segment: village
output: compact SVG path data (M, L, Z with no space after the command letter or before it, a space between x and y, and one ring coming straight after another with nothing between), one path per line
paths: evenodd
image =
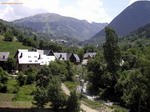
M18 71L25 71L30 68L33 67L40 68L40 67L45 65L49 65L51 61L59 60L64 61L68 61L68 60L73 63L77 65L83 65L83 66L87 65L88 60L95 57L96 53L94 52L88 52L84 54L83 59L84 60L80 60L79 56L77 54L71 53L62 53L54 52L50 50L46 50L32 49L31 50L25 49L18 49L16 52L16 53L14 57L16 64L15 70L18 74ZM8 60L10 53L11 52L0 52L0 61L1 65L6 61ZM14 71L13 69L12 71Z

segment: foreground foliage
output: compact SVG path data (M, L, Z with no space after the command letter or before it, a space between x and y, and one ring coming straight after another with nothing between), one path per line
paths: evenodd
M149 106L150 104L150 82L149 84L150 76L150 60L149 62L150 53L149 55L150 50L150 46L148 45L137 46L137 44L133 44L135 46L125 47L125 45L120 48L117 44L117 36L114 30L110 29L111 28L106 28L106 42L104 45L103 50L104 51L99 54L93 59L88 62L88 64L87 68L89 73L88 75L89 79L89 83L88 87L90 92L99 95L101 99L117 102L121 105L127 108L131 109L131 111L136 112L145 111L145 112L150 110Z

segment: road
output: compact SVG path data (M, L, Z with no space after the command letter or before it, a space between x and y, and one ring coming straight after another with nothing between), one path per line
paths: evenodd
M81 108L86 112L99 112L97 111L93 109L92 109L84 104L83 103L82 101L81 104ZM62 83L61 87L65 94L69 96L70 94L70 92L68 88Z

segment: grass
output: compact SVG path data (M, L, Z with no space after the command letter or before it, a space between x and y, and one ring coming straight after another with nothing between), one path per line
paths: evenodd
M25 85L21 87L20 88L18 92L15 97L15 101L33 101L33 94L32 96L33 92L37 89L36 88L34 84L30 85Z
M97 109L102 107L103 105L101 102L97 101L93 101L86 98L82 98L82 101L84 101L84 104L94 109Z
M114 105L110 108L114 109L114 112L128 112L128 110L124 108L117 105Z
M19 88L18 89L18 84L16 79L12 78L10 78L7 82L7 92L10 93L16 93Z
M31 101L13 101L13 100L15 96L15 94L4 93L0 93L0 107L4 107L7 108L5 107L14 108L29 108L33 107L33 105Z
M11 94L7 93L9 94L5 93L0 93L0 101L12 101L15 96L15 94Z
M0 93L0 107L18 108L30 108L35 106L32 103L33 99L33 95L32 95L33 93L36 89L35 84L29 85L25 85L21 87L19 87L19 88L18 87L17 81L15 78L9 78L7 82L7 89L8 89L7 93ZM18 89L19 90L17 92L16 89L17 89L17 87ZM15 93L14 91L15 91L16 91Z
M65 81L64 83L70 91L72 91L76 90L78 83L77 82Z
M14 57L15 54L18 49L30 49L31 47L26 46L22 45L22 43L14 41L15 42L9 42L3 41L1 38L0 41L0 52L10 52L10 57Z
M7 108L5 107L14 108L29 108L33 107L33 105L31 101L0 101L0 107L1 107L5 108L3 107Z

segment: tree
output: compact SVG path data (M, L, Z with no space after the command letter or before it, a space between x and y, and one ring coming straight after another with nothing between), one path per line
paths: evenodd
M3 72L3 70L0 66L0 92L6 93L7 89L7 87L6 83L8 79L7 74L4 70Z
M89 73L88 74L89 85L88 86L89 92L93 94L98 94L99 92L99 88L105 88L106 86L105 87L105 82L106 82L103 76L105 74L106 70L104 59L103 55L102 55L99 53L98 52L95 58L88 61L87 68Z
M96 50L97 50L95 46L91 45L87 45L82 49L84 49L84 53L89 52L96 52Z
M17 39L19 42L23 42L24 36L22 33L19 33L17 37Z
M67 74L66 64L62 61L54 61L49 64L49 69L51 72L52 76L56 76L60 77L62 81L66 80L68 73Z
M121 54L119 46L117 45L118 43L118 37L114 30L108 27L105 28L106 37L106 41L103 47L104 51L104 57L107 63L107 68L108 72L107 75L109 80L106 80L109 82L105 82L111 85L107 85L105 89L104 88L104 93L103 95L107 97L110 94L114 94L112 95L114 98L111 98L112 100L116 98L115 97L114 95L117 94L115 90L115 86L117 83L117 78L118 80L117 75L118 77L117 71L119 71L120 67L121 58Z
M8 41L12 42L14 38L13 37L12 33L9 31L7 31L4 36L4 41Z
M23 41L22 41L24 45L28 46L37 47L36 44L36 43L32 37L26 37L28 38L24 38Z
M67 107L66 108L67 112L80 112L80 104L81 104L78 96L76 92L74 91L75 92L71 92L67 102Z
M48 98L51 103L51 105L56 112L59 108L60 108L64 107L66 103L66 99L64 94L62 93L61 88L61 82L59 78L55 76L54 76L51 80L48 87Z
M7 74L0 66L0 83L6 83L8 79Z
M37 90L35 92L34 99L36 102L32 104L38 105L37 106L37 107L42 108L44 108L44 105L48 102L48 98L46 89L43 87L37 87Z
M74 73L73 64L69 61L66 62L67 75L67 80L72 81L74 81Z
M9 73L13 72L11 71L15 69L16 62L15 64L15 59L11 58L7 58L9 59L5 62L4 66L5 64L4 69L5 71L6 69Z
M52 74L52 73L51 69L47 66L44 66L38 74L36 78L36 83L37 91L35 92L34 99L36 102L35 104L39 107L43 108L45 104L49 102L51 103L51 107L56 111L60 108L64 107L66 103L66 98L64 94L62 93L61 88L61 80L59 76L55 74L56 75Z
M37 86L47 88L47 87L52 76L51 77L51 72L48 66L46 66L42 67L42 68L38 73L36 77L36 84Z
M148 85L148 81L146 77L142 75L140 71L138 70L132 70L134 71L127 72L125 77L124 77L125 79L119 81L119 82L121 86L120 87L123 93L122 97L121 97L123 101L124 101L126 106L130 108L132 111L136 112L140 112L139 110L143 111L142 110L142 106L146 104L146 101L147 95L150 93L146 92Z
M82 60L83 60L84 53L84 49L82 48L81 48L77 50L77 53L81 61Z
M121 60L121 55L119 47L117 44L118 42L118 37L114 30L108 27L105 28L106 37L106 41L103 47L104 49L104 56L107 63L107 67L109 72L114 73L112 74L116 73L116 72L119 68Z
M33 68L29 68L25 73L27 76L26 80L26 84L30 84L34 83L35 79L36 79L37 71Z

